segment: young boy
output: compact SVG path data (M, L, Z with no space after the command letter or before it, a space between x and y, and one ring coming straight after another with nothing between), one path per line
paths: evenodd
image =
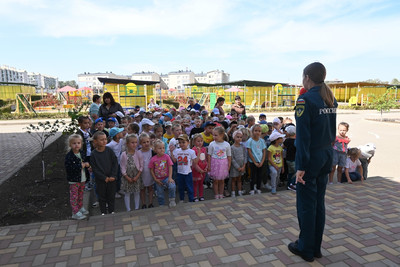
M261 113L259 116L259 124L267 124L266 118L267 120L267 118L265 114Z
M249 117L248 115L247 122L246 128L252 129L251 128L254 124L255 126L255 120L254 116L250 115Z
M210 143L214 140L213 137L212 132L216 124L210 121L207 121L204 126L204 132L201 133L202 136L204 141L204 146L207 147L208 147Z
M83 142L82 145L82 149L86 158L88 158L88 162L90 160L91 152L91 145L89 139L92 136L89 129L90 129L90 121L89 117L85 116L80 116L78 119L79 128L76 134L79 134L82 138Z
M104 135L105 133L108 139L109 135L108 131L106 131L104 127L105 127L105 124L103 119L101 118L99 118L95 120L95 129L94 127L95 131L94 130L93 134L99 131L104 133Z
M182 128L180 124L174 124L172 127L172 132L174 136L169 142L169 147L170 155L172 155L173 151L178 148L180 148L178 138L182 133Z
M112 138L111 142L106 145L107 147L111 148L117 158L118 165L117 170L118 170L116 178L116 189L115 198L121 198L121 194L124 192L120 192L121 180L121 175L119 167L121 152L122 154L122 144L121 140L123 137L122 131L123 133L124 129L122 128L113 127L110 131L110 137Z
M108 206L108 213L114 214L114 208L116 185L116 179L118 171L118 161L114 153L111 149L107 147L107 139L106 135L102 132L96 132L93 137L95 148L92 152L90 160L90 164L95 177L96 183L96 189L99 199L100 209L103 216L107 213L106 203Z
M170 142L170 141L174 136L174 134L172 132L172 123L168 121L164 124L165 130L166 131L163 136L164 137L166 138L168 143Z
M193 202L194 198L193 182L192 171L191 167L193 162L197 157L193 149L189 149L189 137L185 134L181 134L178 138L180 148L174 150L172 154L172 158L173 162L177 164L178 188L180 198L180 202L184 201L185 188L187 189L189 202Z
M194 123L195 127L191 129L189 137L192 138L194 134L200 133L204 131L204 130L202 127L201 129L202 121L198 116L196 119L195 117Z
M116 126L117 122L117 119L113 117L111 117L107 119L107 122L108 128L105 129L110 129Z
M287 127L286 128L287 137L285 140L283 144L283 148L286 149L286 162L288 169L287 171L288 175L288 181L287 185L288 190L296 191L296 187L295 180L296 180L295 173L296 172L295 167L295 160L296 148L295 144L296 134L296 130L295 126L291 125Z

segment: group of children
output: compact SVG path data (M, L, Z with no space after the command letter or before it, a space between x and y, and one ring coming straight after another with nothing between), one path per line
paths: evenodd
M135 209L153 208L153 196L156 194L159 206L165 205L165 191L167 191L169 208L176 206L176 191L178 191L180 203L184 201L186 191L189 202L204 201L204 184L212 184L215 199L220 199L229 195L233 197L245 194L243 188L244 180L250 179L249 195L260 194L263 187L273 194L277 194L277 187L287 180L287 188L295 191L295 146L296 128L290 119L274 118L272 123L267 123L266 114L260 114L258 124L254 117L241 118L233 111L225 117L202 110L186 109L147 112L139 108L131 115L121 118L120 123L113 117L106 120L102 118L97 118L92 126L90 117L80 117L78 121L80 128L77 133L68 137L70 150L66 156L65 163L70 189L70 200L74 219L84 219L88 213L82 206L82 199L85 182L94 177L97 198L102 215L114 212L114 199L124 196L126 210L131 211L131 197L133 193ZM340 123L338 137L334 145L336 158L340 162L338 172L344 161L349 164L341 181L345 179L350 182L357 178L353 172L354 166L354 158L351 154L349 160L344 158L349 140L341 130L344 125Z
M335 171L337 171L337 182L342 183L346 182L351 184L355 181L360 181L362 182L367 179L368 166L375 152L375 148L374 144L370 143L363 146L349 148L348 145L351 141L349 137L346 135L349 130L349 124L345 122L341 122L338 126L338 134L335 139L333 146L333 164L331 173L329 175L329 184L333 184L333 179Z

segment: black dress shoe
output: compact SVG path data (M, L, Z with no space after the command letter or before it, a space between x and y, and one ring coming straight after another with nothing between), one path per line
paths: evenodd
M316 252L315 254L314 252L314 257L317 258L322 258L323 256L321 252Z
M307 257L301 253L298 249L297 244L296 242L292 242L288 245L288 249L294 254L299 256L304 260L308 262L312 262L314 261L314 257Z

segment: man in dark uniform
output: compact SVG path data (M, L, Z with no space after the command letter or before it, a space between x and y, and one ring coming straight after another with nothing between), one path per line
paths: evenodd
M320 63L313 63L305 68L303 81L304 87L309 91L299 97L296 103L295 115L297 128L296 131L296 156L295 160L296 168L297 213L300 231L298 240L289 244L288 247L291 252L302 257L306 261L313 261L314 257L321 258L321 245L325 222L325 206L324 201L328 175L331 170L332 162L332 143L335 139L336 131L336 113L337 103L330 89L324 82L326 74L325 67Z

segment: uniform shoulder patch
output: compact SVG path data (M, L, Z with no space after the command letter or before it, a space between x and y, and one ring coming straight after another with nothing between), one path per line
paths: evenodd
M296 101L296 105L295 112L296 117L301 117L303 115L305 108L305 100L301 98Z

